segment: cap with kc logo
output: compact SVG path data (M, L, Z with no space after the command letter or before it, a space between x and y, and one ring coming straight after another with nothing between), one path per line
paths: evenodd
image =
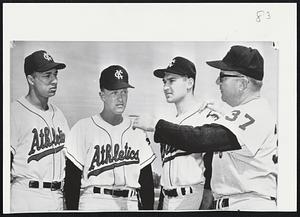
M228 71L236 71L242 74L260 81L263 80L264 71L263 69L264 65L264 61L262 56L260 54L257 49L252 49L251 47L247 47L236 45L237 46L232 46L230 50L222 60L214 61L208 61L207 64L215 68Z
M45 51L44 50L40 50L31 54L25 58L24 67L25 74L26 76L31 74L34 72L44 72L50 70L54 68L59 69L63 69L67 66L63 63L60 63L54 62L53 58Z
M99 81L101 90L103 88L104 88L108 90L116 90L126 88L135 88L129 84L128 79L128 74L126 70L122 67L118 65L112 65L102 71L101 74Z
M165 76L165 72L173 73L176 74L190 77L195 78L196 74L196 69L194 63L187 59L179 56L173 58L172 62L169 64L167 68L163 69L158 69L154 71L154 75L157 77L162 78Z

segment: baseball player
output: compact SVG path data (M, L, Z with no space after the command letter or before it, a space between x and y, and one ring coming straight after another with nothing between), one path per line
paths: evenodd
M210 192L209 178L206 180L204 175L205 167L202 153L191 153L172 147L167 143L161 143L162 171L161 182L164 199L162 208L165 210L198 210L201 205L205 181L207 182L206 189L211 196L211 202L212 200L212 196ZM177 114L173 121L178 124L183 124L196 125L203 118L200 111L199 113L198 111L202 104L196 101L194 94L196 71L194 64L186 58L180 57L175 57L166 69L158 69L154 71L154 75L159 78L162 78L164 84L163 89L167 102L175 105L177 110ZM208 178L210 175L211 171L206 171Z
M174 147L188 151L197 153L207 151L214 151L212 166L212 176L211 185L215 200L214 203L214 208L218 210L258 210L262 211L271 210L276 210L277 166L277 136L276 123L271 110L266 100L260 96L260 90L262 85L263 75L263 59L258 50L242 46L233 46L224 58L219 61L210 61L206 64L221 70L220 74L216 82L219 85L223 101L230 105L229 109L221 109L214 105L209 105L203 110L207 115L207 124L202 125L200 122L198 127L178 125L160 119L155 126L155 121L139 119L135 121L135 127L147 130L155 129L154 140L157 142L167 143Z
M63 69L67 66L63 63L54 62L53 58L44 50L39 50L26 57L24 65L25 73L29 88L28 94L18 99L11 104L11 175L12 179L11 184L11 200L10 205L12 212L51 211L63 210L63 197L62 188L65 175L64 171L65 167L65 156L63 151L65 142L65 138L69 130L68 124L62 112L54 105L48 102L49 98L55 95L57 89L58 81L57 77L59 69Z
M140 197L140 209L153 209L154 197L153 179L152 174L151 164L156 157L146 139L145 133L140 130L133 130L131 119L122 115L126 107L128 95L128 88L133 88L128 82L128 74L124 68L118 65L112 65L102 71L100 78L100 97L104 104L104 107L101 113L78 121L72 128L66 142L67 150L67 158L79 169L71 168L71 170L80 171L75 179L69 174L67 165L66 183L67 203L68 209L77 209L77 201L71 198L78 197L78 193L74 192L80 187L79 210L92 211L111 210L138 210L138 197ZM75 180L81 177L81 183ZM75 189L73 182L77 183Z

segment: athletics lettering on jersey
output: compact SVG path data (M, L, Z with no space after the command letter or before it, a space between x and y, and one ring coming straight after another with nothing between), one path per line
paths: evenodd
M95 145L94 150L95 148L95 151L91 164L89 168L88 177L92 176L96 176L100 174L105 171L118 167L131 164L139 164L140 160L139 155L139 150L134 150L126 143L124 147L124 150L120 149L120 145L119 144L115 144L113 148L114 151L112 151L112 147L110 144L104 145L101 146L101 151L99 145ZM98 167L103 166L100 168ZM97 169L94 168L97 167ZM105 166L102 165L107 165Z
M64 145L60 145L65 142L65 134L58 126L57 134L54 128L51 128L51 133L49 128L47 126L39 131L38 131L37 127L32 130L33 135L31 148L28 154L29 156L27 163L28 163L33 160L39 161L41 159L46 156L51 154L56 153L63 149ZM53 145L57 147L53 148ZM36 154L35 155L36 152L40 152ZM52 133L52 136L49 134Z
M161 155L162 161L166 156L167 155L171 153L173 153L178 150L178 149L167 144L165 144L161 143Z
M183 156L191 154L191 153L183 151L178 151L180 150L167 144L165 144L161 143L161 157L163 164L174 159L175 158L181 156ZM174 153L176 154L173 154Z
M211 111L207 114L206 118L210 118L209 117L213 118L214 121L218 120L219 118L218 114L212 111Z

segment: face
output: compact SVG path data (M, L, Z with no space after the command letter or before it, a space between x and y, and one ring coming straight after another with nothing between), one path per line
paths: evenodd
M163 79L163 89L166 99L168 103L174 103L178 102L186 96L189 88L190 88L190 83L188 78L184 76L176 75L178 74L169 73L165 73L165 75Z
M43 72L34 72L33 74L29 75L28 76L29 82L33 88L35 92L36 95L46 98L48 98L55 95L57 89L58 81L57 77L58 73L58 70L56 69L51 69L51 70Z
M220 90L221 92L221 96L222 100L232 106L236 106L240 104L239 103L241 95L240 89L241 85L240 81L242 80L240 79L245 79L246 77L239 73L235 71L227 71L221 70L220 74L216 81L217 85L219 85Z
M127 88L123 88L125 89L114 90L110 90L104 89L100 93L101 98L104 103L104 108L109 111L116 115L121 114L123 113L126 107L128 96L128 92Z

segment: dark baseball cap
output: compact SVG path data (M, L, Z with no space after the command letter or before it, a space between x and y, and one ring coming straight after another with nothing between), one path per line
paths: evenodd
M169 64L167 68L163 69L158 69L154 71L154 75L157 77L162 78L165 76L165 72L167 72L190 77L195 78L196 74L196 69L194 63L187 59L183 57L178 56L174 58L173 58L172 62Z
M45 51L44 50L40 50L31 54L25 58L24 65L24 69L26 76L31 74L34 72L44 72L55 68L58 69L63 69L67 66L63 63L60 63L54 62L53 58Z
M222 60L214 61L207 61L206 63L211 66L222 70L231 71L236 71L242 74L260 81L263 80L264 70L264 62L263 57L262 57L257 49L252 49L251 47L247 47L236 45L237 46L232 46L230 50Z
M128 74L126 70L121 66L117 65L112 65L107 68L104 69L101 73L100 80L99 78L100 88L104 88L108 90L116 90L126 88L135 88L129 84L128 81Z

